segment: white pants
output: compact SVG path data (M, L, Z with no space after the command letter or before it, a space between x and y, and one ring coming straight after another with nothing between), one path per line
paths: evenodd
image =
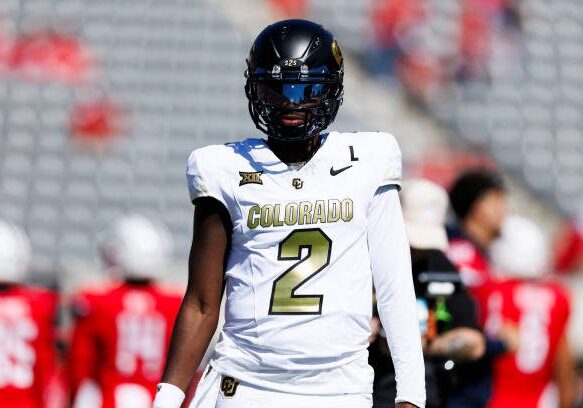
M372 396L368 394L317 395L304 395L279 392L262 388L240 381L235 388L232 382L226 386L227 391L221 390L224 377L214 370L211 371L203 377L198 385L194 399L189 408L310 408L368 408L372 407Z

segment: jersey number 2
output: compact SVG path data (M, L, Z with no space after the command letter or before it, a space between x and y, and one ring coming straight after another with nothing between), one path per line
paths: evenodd
M297 289L324 269L330 261L332 241L320 228L308 229L296 230L289 234L279 245L278 260L295 260L299 261L292 266L277 278L273 283L269 311L269 315L320 315L322 310L323 295L299 295L295 293ZM307 249L307 255L302 259L302 249Z

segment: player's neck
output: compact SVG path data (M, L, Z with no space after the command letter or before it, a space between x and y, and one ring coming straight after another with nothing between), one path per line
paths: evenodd
M306 140L294 141L282 141L268 138L268 145L274 154L284 163L289 164L304 163L310 160L320 146L320 140L321 136L318 135Z

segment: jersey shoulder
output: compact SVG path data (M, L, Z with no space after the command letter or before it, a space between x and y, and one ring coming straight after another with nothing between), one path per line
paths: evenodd
M95 299L106 296L113 291L119 288L122 284L119 282L111 281L83 286L76 290L73 296L78 296L91 298Z
M18 294L32 298L43 299L55 299L58 297L57 293L49 289L41 287L33 286L21 286L18 290Z
M232 155L233 149L225 144L223 145L209 145L195 149L190 154L187 163L187 171L195 172L201 169L205 170L208 168L219 169L229 164L230 163L223 161Z
M187 174L205 173L211 171L229 171L240 166L243 163L251 160L251 152L258 149L265 149L265 142L257 138L250 138L239 141L218 145L209 145L199 148L193 150L188 158L187 167Z
M340 146L349 145L353 146L356 151L357 146L361 153L369 157L383 159L397 154L400 156L401 152L396 138L391 134L387 132L344 132L332 131L327 136L328 140L332 142L336 148L340 148Z
M59 297L57 293L51 290L45 288L33 286L21 286L12 292L12 294L30 304L32 308L39 312L44 312L51 313L56 309L59 301Z
M208 197L214 198L219 201L227 208L231 206L233 185L242 177L241 172L253 173L250 163L252 159L252 152L260 148L265 148L265 144L259 139L246 139L241 141L222 145L211 145L193 150L188 158L186 172L188 187L191 201L194 202L197 198Z
M402 161L400 148L396 139L392 134L385 132L332 132L328 135L328 139L333 146L334 154L341 154L349 149L351 160L355 160L366 162L368 168L378 174L380 185L389 185L393 184L400 187L402 176Z
M175 300L181 301L183 297L185 292L185 288L179 285L173 285L160 283L156 283L153 287L155 294L162 299L166 299L170 301Z
M110 301L112 294L120 288L121 284L117 282L105 282L105 283L89 285L79 288L72 296L69 302L72 313L75 317L83 317L88 316L94 313Z
M481 255L475 245L471 241L461 238L454 238L449 241L449 245L446 252L447 258L459 268L461 265L470 265L475 266L481 262Z

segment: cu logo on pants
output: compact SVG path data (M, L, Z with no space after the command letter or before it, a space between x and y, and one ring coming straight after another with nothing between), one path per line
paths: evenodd
M236 392L239 381L231 377L224 377L222 378L221 387L221 391L225 397L229 398L234 396Z

